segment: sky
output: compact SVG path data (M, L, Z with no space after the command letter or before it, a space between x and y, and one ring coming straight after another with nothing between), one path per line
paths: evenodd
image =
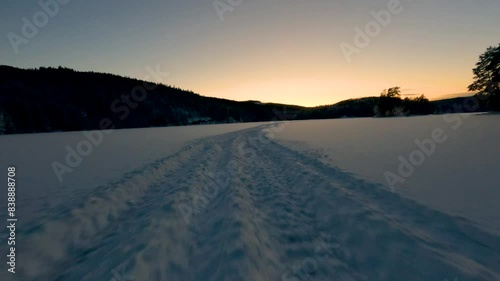
M158 82L194 91L202 95L242 101L253 100L310 106L331 104L345 99L379 95L384 88L400 86L404 95L425 95L431 99L467 94L467 85L472 82L472 70L480 55L490 46L497 46L500 42L500 0L399 0L375 0L107 0L56 0L26 1L4 0L0 5L0 64L24 68L47 66L64 66L78 70L110 73L143 79L148 73L147 69L159 69L170 74ZM30 30L28 25L33 25L37 31ZM375 18L374 13L387 16ZM39 3L48 3L45 8Z

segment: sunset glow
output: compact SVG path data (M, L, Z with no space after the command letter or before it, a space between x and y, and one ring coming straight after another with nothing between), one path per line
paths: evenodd
M473 2L469 1L418 1L400 0L401 13L392 15L388 26L382 26L376 36L370 38L369 44L351 57L352 61L348 61L340 47L342 43L354 44L357 27L364 31L367 24L375 20L372 12L385 10L391 1L329 1L325 0L305 1L275 1L246 0L222 14L222 20L211 1L177 1L173 3L161 1L128 1L84 2L72 1L61 7L65 11L47 22L27 44L20 44L16 55L7 35L1 42L0 63L19 67L64 66L76 69L111 73L143 79L147 73L145 68L158 66L171 75L163 83L191 90L202 95L238 100L252 100L312 106L335 103L344 99L377 95L385 88L400 86L407 95L425 94L430 99L467 94L467 87L472 81L472 69L480 53L487 47L498 43L500 19L497 15L500 5L498 1ZM22 34L23 17L30 19L41 7L10 1L0 13L4 23L0 28L2 34Z

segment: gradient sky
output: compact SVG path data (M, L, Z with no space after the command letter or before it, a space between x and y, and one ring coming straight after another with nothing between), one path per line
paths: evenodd
M163 83L191 90L203 95L239 100L255 100L312 106L332 103L349 98L378 95L382 89L398 85L403 89L403 94L424 94L432 99L465 92L472 81L472 69L479 56L487 47L500 44L500 0L414 0L400 0L403 11L392 19L360 54L353 55L351 64L347 62L340 48L342 41L354 45L355 27L364 28L373 18L369 11L387 9L388 0L245 0L231 11L224 13L224 21L220 20L212 1L178 0L89 0L85 1L73 0L61 6L59 12L47 22L28 43L19 46L19 53L15 54L7 35L11 32L22 35L22 16L32 20L34 14L41 9L37 1L4 0L0 5L0 63L23 68L60 65L80 70L90 70L142 78L147 74L146 67L159 65L161 70L171 74Z

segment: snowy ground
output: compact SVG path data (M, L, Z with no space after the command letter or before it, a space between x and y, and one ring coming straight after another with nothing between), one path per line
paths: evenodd
M301 121L288 123L285 129L275 135L278 142L319 160L326 164L339 168L356 176L391 188L385 177L386 171L398 175L398 168L401 164L400 155L410 163L410 154L423 152L424 158L421 165L413 165L414 171L409 177L404 177L404 182L397 182L394 186L396 192L431 207L450 214L465 217L478 223L485 229L500 234L500 208L498 204L500 193L500 115L482 114L455 114L417 117L384 119L376 118L311 121ZM443 132L443 143L434 142L434 151L429 143L435 130ZM423 150L416 144L428 141Z
M445 120L442 116L384 119L357 119L185 127L157 129L122 130L103 135L103 141L59 182L51 166L52 161L65 162L65 146L76 147L86 138L80 132L0 137L2 167L15 163L18 181L17 272L14 276L2 268L0 280L187 280L500 280L500 236L498 232L498 171L499 116L461 116ZM388 170L398 174L399 154L408 157L416 148L414 141L431 137L435 128L443 128L448 139L435 148L403 183L398 183L393 192L387 185L384 174ZM1 194L0 209L6 210L5 194ZM5 239L0 239L2 253L6 252ZM5 222L6 212L0 212L0 220ZM5 253L0 262L5 265Z

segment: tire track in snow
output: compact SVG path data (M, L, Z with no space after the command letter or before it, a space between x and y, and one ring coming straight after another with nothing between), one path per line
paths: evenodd
M401 272L401 276L414 276L415 280L432 280L453 272L465 276L461 280L469 278L476 280L499 280L499 237L481 231L462 219L449 216L419 205L414 202L387 191L374 184L363 181L339 170L327 166L314 159L309 158L275 143L275 145L262 146L263 153L274 159L281 158L280 163L296 163L295 168L289 168L289 175L309 172L310 176L302 177L312 187L318 190L315 197L326 199L316 201L316 211L331 209L331 213L323 212L331 217L323 223L329 229L348 228L354 241L346 241L346 246L358 261L354 259L347 262L353 267L360 262L365 270L371 266L378 264L373 273L365 278L376 277L376 279L391 280L390 274ZM471 239L465 232L471 233L489 246ZM341 218L347 223L345 228L342 223L329 224L328 220L333 222ZM419 267L414 267L415 260L419 260ZM371 258L364 252L371 253ZM294 179L291 183L300 181ZM368 259L370 263L363 262ZM384 273L382 269L389 271Z
M190 203L200 192L200 188L205 178L215 166L214 161L218 161L222 150L219 144L211 140L207 140L202 143L203 150L187 161L183 161L183 165L173 173L166 175L163 179L149 188L143 199L143 203L129 210L130 216L126 216L120 228L129 233L123 233L112 228L106 230L108 236L105 243L98 246L96 253L86 259L90 262L83 262L78 266L65 273L63 280L79 277L79 280L93 280L109 274L110 269L118 267L122 268L137 280L192 280L192 273L189 267L190 261L187 251L191 246L194 235L178 211L181 204ZM101 259L102 254L108 256L108 262L102 267L102 271L93 270L93 258ZM82 272L88 272L85 278L81 278Z
M38 231L31 233L21 233L21 238L26 241L19 248L26 262L20 271L23 280L57 280L56 276L60 276L70 267L80 263L82 253L86 255L94 250L106 232L106 228L116 231L116 225L120 223L120 220L130 215L129 211L137 204L142 204L141 200L151 186L168 175L175 174L178 169L184 165L190 165L189 160L202 155L204 146L201 142L187 146L177 153L159 160L141 169L128 173L120 180L95 189L82 199L71 209L66 210L65 215L59 215L57 219L51 220L38 227L32 227Z
M499 237L483 232L464 220L440 213L388 192L371 183L362 180L273 142L260 143L252 153L241 152L241 145L256 137L262 128L254 128L204 139L187 146L175 155L161 159L142 169L125 175L122 180L92 191L81 198L71 198L77 204L52 220L31 228L33 232L21 234L25 237L23 280L111 280L113 269L120 268L135 280L147 281L162 280L296 280L413 280L442 280L446 277L459 276L458 280L499 280ZM324 235L332 235L342 246L314 268L295 268L312 256ZM213 196L207 196L205 187L214 186L215 178L222 171L228 179L218 182ZM194 207L187 224L179 209L186 205Z

